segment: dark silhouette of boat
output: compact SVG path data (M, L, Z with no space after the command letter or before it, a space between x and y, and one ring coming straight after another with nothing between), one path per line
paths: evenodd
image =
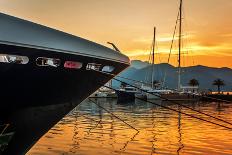
M134 101L135 99L135 94L139 91L135 88L130 86L126 86L119 89L115 89L117 90L115 91L117 95L117 101L122 103L127 102Z
M69 34L18 18L0 13L0 79L1 83L0 100L0 154L25 154L36 141L58 121L66 114L108 81L113 78L112 74L116 75L129 66L130 63L128 58L119 52L90 41L81 38L73 35ZM41 109L50 105L53 107L60 107L62 112L49 126L44 129L40 129L38 136L30 141L30 137L33 135L33 131L30 131L31 135L27 137L27 133L29 134L29 130L35 130L36 132L36 127L31 123L38 113L35 111L26 110L29 115L22 116L25 109L37 109L43 113ZM24 133L27 140L22 146L14 147L12 146L22 141L20 134ZM37 123L45 126L44 121L49 118L42 117L42 121L37 121ZM111 75L102 73L102 71L111 73ZM26 133L23 127L26 123ZM25 118L30 120L25 122Z

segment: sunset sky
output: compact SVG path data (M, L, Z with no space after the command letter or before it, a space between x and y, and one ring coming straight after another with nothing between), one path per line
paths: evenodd
M148 60L153 34L153 27L157 26L157 47L156 52L161 54L156 54L156 63L167 62L167 55L169 52L172 36L178 11L179 0L0 0L0 8L1 12L22 18L54 28L85 38L107 46L106 42L110 41L115 43L121 51L132 59ZM184 0L184 19L183 23L184 27L183 31L184 37L183 43L184 55L182 66L203 65L217 67L228 67L232 68L232 0ZM176 52L177 44L175 43L171 61L172 65L177 65Z

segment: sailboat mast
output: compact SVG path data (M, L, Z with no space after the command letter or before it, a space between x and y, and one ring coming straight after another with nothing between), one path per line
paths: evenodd
M152 79L151 77L152 81L151 80L152 83L152 88L154 88L154 59L155 49L156 35L156 27L154 27L154 34L153 39L152 52Z
M178 19L180 20L179 24L180 22L179 27L179 47L178 62L178 91L180 91L181 87L180 89L181 85L181 49L182 43L181 45L182 35L182 0L180 0L179 14L180 18Z

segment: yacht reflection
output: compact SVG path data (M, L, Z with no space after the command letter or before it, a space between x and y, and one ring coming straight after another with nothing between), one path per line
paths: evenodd
M179 136L177 137L179 137L178 144L179 142L178 146L179 146L177 150L177 154L179 155L181 151L184 147L183 143L182 142L182 126L181 128L182 122L181 124L182 113L181 115L182 106L178 105L178 112L179 110L178 117L178 132Z
M66 103L64 104L52 105L37 107L30 107L22 109L9 113L8 116L0 120L2 126L3 126L0 136L0 150L1 148L0 155L18 155L25 154L39 139L42 136L52 127L60 120L70 111L76 106L76 104Z
M71 146L71 149L68 151L71 153L76 154L77 150L80 148L79 137L78 122L78 114L77 116L76 112L75 110L73 114L75 117L75 121L73 122L74 124L73 134L72 141L73 142Z
M223 113L227 107L228 108L229 107L225 104L227 103L220 102L216 102L216 109L215 109L218 113L218 115L220 115L222 111Z

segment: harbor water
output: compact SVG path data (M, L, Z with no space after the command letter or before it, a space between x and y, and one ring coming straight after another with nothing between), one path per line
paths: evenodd
M137 100L131 103L117 103L117 99L94 99L102 108L101 108L91 101L87 99L78 106L59 122L38 141L26 155L77 155L93 155L97 154L106 155L112 154L139 155L144 155L159 154L163 155L176 154L209 154L228 155L232 154L232 131L200 120L195 119L180 113L168 110L152 104ZM187 106L225 120L232 122L232 104L213 102L196 102L194 103L185 103ZM159 104L190 114L225 125L224 124L185 108L167 102L153 101ZM139 132L124 123L103 109L103 107L111 112L135 128L139 130Z

